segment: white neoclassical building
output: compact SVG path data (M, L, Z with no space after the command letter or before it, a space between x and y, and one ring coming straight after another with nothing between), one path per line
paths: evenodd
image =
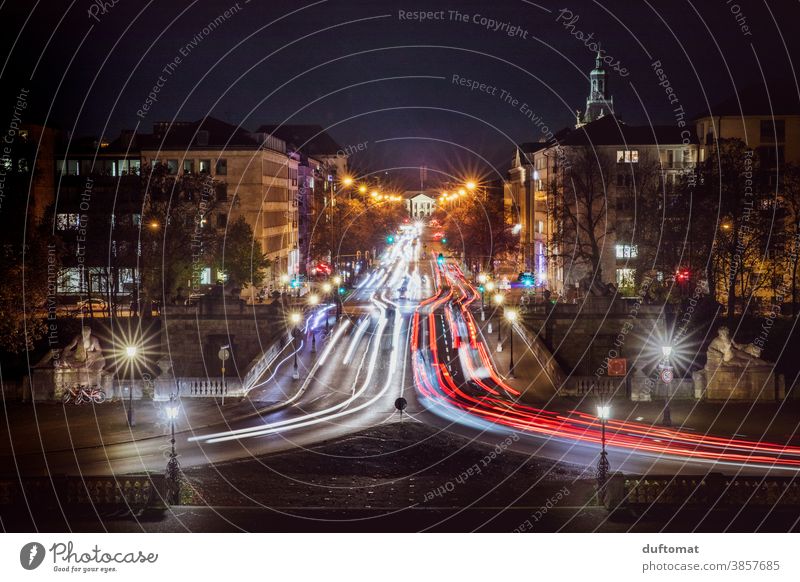
M424 218L432 215L436 208L436 199L424 191L406 191L405 195L407 211L412 218Z

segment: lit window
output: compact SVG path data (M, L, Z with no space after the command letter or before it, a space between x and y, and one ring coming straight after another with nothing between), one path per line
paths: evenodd
M638 249L637 245L632 245L619 244L615 245L616 255L617 258L636 258L638 255Z
M200 285L211 285L211 268L207 267L200 272Z
M62 231L69 230L78 230L80 223L80 215L71 213L59 213L56 217L56 225L57 229Z
M205 173L207 174L211 172L211 161L206 159L207 160L200 160L199 163L199 172L201 173Z
M639 154L638 150L617 150L617 163L639 163Z
M631 268L621 268L616 270L616 281L618 289L622 290L634 288L635 284L635 276L636 270Z

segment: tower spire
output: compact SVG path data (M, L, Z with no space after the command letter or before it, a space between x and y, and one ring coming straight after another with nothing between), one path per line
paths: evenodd
M584 114L580 116L576 124L576 128L596 120L608 114L613 114L613 100L608 91L608 86L607 73L603 65L603 59L599 50L597 51L595 63L595 68L589 73L590 83L590 90L589 95L586 101L586 108Z

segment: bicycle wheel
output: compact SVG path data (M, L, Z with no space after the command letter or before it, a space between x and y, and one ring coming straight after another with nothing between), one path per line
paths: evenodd
M102 404L106 399L106 393L102 390L95 390L92 394L92 398L95 404Z
M63 404L69 404L72 399L72 394L69 390L63 394L62 399Z

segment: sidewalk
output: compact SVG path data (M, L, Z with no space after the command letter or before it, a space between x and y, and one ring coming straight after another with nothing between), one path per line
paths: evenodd
M684 431L754 440L768 440L774 443L800 445L800 401L770 402L715 402L688 400L674 400L670 406L672 427ZM487 308L486 322L481 322L479 310L474 316L487 342L487 346L498 373L508 385L522 393L522 402L550 410L568 412L576 410L592 415L597 413L597 402L592 398L582 399L557 397L551 384L520 336L515 333L514 342L514 379L508 377L510 358L508 326L504 321L501 333L503 340L503 352L497 352L497 317L491 318ZM660 426L665 401L639 402L617 399L612 402L612 418ZM490 320L492 324L492 333L487 333Z
M148 399L133 401L135 427L129 427L127 418L128 400L109 401L99 405L66 405L56 402L6 402L0 409L5 427L0 433L0 457L31 452L67 450L116 444L166 436L170 431L170 423L166 414L167 402L157 402ZM286 349L271 368L283 361L275 373L269 372L260 381L265 385L252 389L247 398L226 398L224 408L220 398L182 398L179 403L180 412L176 422L176 432L198 430L221 423L231 423L246 417L275 410L289 397L295 393L308 373L314 360L308 341L298 355L299 380L292 380L293 364L292 350ZM317 332L317 351L324 347L324 332Z

